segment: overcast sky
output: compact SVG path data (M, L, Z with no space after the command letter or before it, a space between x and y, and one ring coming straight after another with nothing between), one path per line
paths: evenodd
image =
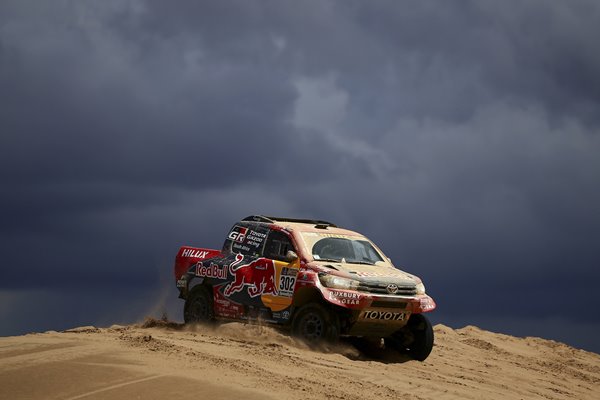
M457 328L469 324L508 334L542 336L600 353L600 244L600 3L595 0L549 1L398 1L45 1L2 0L0 12L0 336L94 324L130 323L166 311L172 319L181 320L181 304L172 277L173 258L181 244L220 248L230 225L249 214L263 214L326 219L368 235L402 268L421 277L438 306L431 319Z

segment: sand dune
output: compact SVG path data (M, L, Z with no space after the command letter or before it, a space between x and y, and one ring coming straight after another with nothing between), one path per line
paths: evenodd
M0 399L199 399L382 399L596 399L600 398L600 355L539 338L517 338L470 327L455 330L442 325L435 326L436 342L432 355L424 362L417 362L372 346L362 348L362 352L348 342L316 351L271 328L233 323L215 327L183 327L177 324L150 320L145 325L103 328L85 327L67 331L0 338Z

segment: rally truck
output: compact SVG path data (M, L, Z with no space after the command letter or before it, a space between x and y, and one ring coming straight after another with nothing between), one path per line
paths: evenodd
M215 320L258 321L279 326L310 343L336 340L341 336L378 339L388 348L405 353L414 359L424 361L432 350L434 338L431 323L424 314L436 308L434 300L426 294L424 285L418 277L396 268L378 247L363 235L322 220L312 220L252 215L236 223L228 232L222 250L182 246L175 259L174 274L180 298L184 300L184 323L210 322Z

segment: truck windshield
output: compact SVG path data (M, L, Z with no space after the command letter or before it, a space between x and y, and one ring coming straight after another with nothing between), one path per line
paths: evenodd
M367 238L359 236L340 235L309 232L302 232L302 236L314 260L354 263L374 265L378 261L384 260Z

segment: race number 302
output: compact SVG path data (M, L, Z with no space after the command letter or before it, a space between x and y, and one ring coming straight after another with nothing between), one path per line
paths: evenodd
M295 284L296 280L296 276L284 275L282 274L279 280L279 284L278 289L279 294L283 296L287 296L291 297L293 294Z

